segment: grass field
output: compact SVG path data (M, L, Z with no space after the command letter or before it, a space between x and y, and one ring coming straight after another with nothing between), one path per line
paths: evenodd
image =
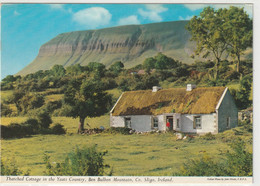
M78 119L62 117L54 117L52 121L62 123L67 130L67 135L35 135L31 137L16 139L1 140L1 150L3 160L14 158L19 168L25 171L30 168L30 175L42 175L45 168L43 157L44 153L48 154L51 158L51 162L60 162L64 159L65 155L77 147L91 146L97 144L100 151L108 150L108 153L105 157L105 163L109 164L113 169L113 175L126 176L138 175L139 176L169 176L178 171L179 167L190 158L200 157L205 153L216 158L216 160L221 161L221 151L228 150L228 145L220 140L213 140L209 141L200 139L193 141L183 140L177 141L175 135L170 133L162 134L138 134L128 135L104 133L89 135L80 135L76 134L78 123ZM109 123L109 116L107 115L101 117L88 119L86 121L92 128L101 126L108 127ZM15 121L20 122L27 118L22 117L17 118L2 118L2 123L8 124ZM252 137L249 135L244 135L245 140ZM248 144L248 148L252 151L252 146Z

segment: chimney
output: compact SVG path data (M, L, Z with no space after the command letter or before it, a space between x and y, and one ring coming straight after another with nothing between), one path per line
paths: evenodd
M163 89L161 87L157 86L153 86L152 88L152 92L156 92L160 90L161 89Z
M192 84L187 84L186 92L187 91L191 91L196 88L196 85Z

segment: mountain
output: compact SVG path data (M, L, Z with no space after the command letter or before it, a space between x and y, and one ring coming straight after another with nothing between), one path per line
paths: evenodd
M114 27L96 30L78 31L60 34L41 46L37 57L31 63L17 74L23 75L41 70L46 70L51 68L55 64L59 64L65 66L76 64L86 65L90 62L100 62L108 66L114 62L119 60L123 62L126 68L132 67L143 62L144 59L148 57L155 56L159 51L166 55L187 63L191 63L194 61L190 57L194 45L189 40L190 36L188 32L185 28L187 21L175 21L173 22L165 22L140 25L131 25Z

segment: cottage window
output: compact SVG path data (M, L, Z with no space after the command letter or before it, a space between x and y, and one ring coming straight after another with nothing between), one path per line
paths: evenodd
M130 128L131 128L131 118L129 117L125 117L125 127Z
M180 128L180 120L178 119L176 120L177 126L177 128Z
M153 126L154 128L158 128L158 118L157 117L153 117Z
M227 128L230 128L230 117L227 117Z
M194 116L194 122L193 123L194 127L193 125L194 129L201 129L202 128L201 123L201 116Z

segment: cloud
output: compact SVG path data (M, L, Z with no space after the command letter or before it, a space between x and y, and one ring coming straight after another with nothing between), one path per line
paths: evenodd
M101 26L109 24L112 16L108 10L104 8L100 7L91 7L93 8L89 8L81 10L73 14L73 20L80 24L85 26L91 29Z
M169 9L162 6L163 5L155 4L149 4L144 6L147 8L145 10L141 8L139 9L138 10L139 14L146 19L150 19L152 21L162 21L162 17L159 14L168 10Z
M122 18L118 21L118 25L123 25L136 24L140 24L140 22L137 17L136 15L132 15L124 18Z
M22 15L20 13L15 10L14 13L15 17L16 16Z
M64 4L51 4L49 5L51 9L62 10L64 9Z
M148 4L146 5L145 5L148 10L155 11L159 13L163 12L168 10L169 9L162 6L163 5L155 4Z
M186 16L185 18L181 16L179 16L179 20L190 20L193 16L194 15L190 16Z

